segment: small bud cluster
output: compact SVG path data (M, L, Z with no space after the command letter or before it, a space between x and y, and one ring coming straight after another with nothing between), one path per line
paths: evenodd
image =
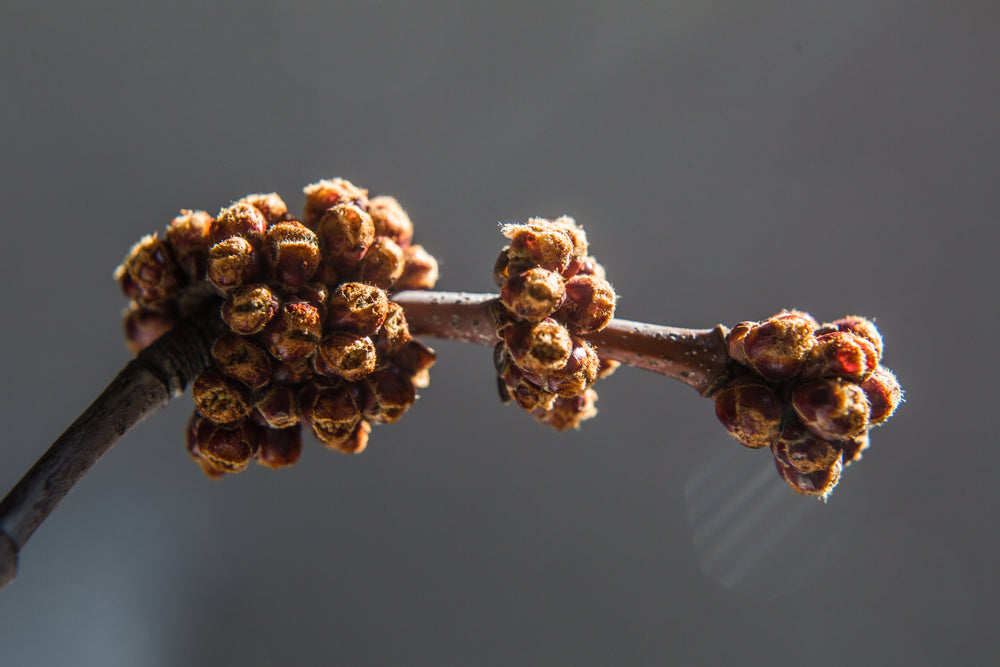
M212 362L191 387L196 410L187 429L187 449L208 476L215 478L245 469L252 460L275 469L296 463L302 451L301 425L305 424L326 447L345 453L360 453L366 446L372 423L394 423L415 402L416 389L427 386L435 352L410 335L402 308L390 300L389 294L400 289L432 289L437 278L437 261L420 246L412 244L413 222L392 197L368 198L367 191L339 178L307 185L304 219L291 217L284 202L275 194L248 195L213 217L202 211L184 211L170 224L163 239L150 234L135 245L114 275L131 302L125 316L126 341L131 351L140 352L209 298L222 297L220 316L230 331L215 340L211 350Z
M494 357L501 397L506 401L513 399L519 406L540 421L560 431L579 427L583 421L595 415L597 394L591 387L597 379L611 373L617 364L600 360L595 349L583 336L603 329L613 319L616 296L600 264L589 255L585 232L571 218L563 217L554 220L532 218L525 224L506 224L501 230L511 243L501 251L494 270L494 279L500 290L500 297L494 304L493 311L499 342Z
M799 493L826 498L836 485L844 467L861 458L861 452L869 446L869 428L887 421L903 399L900 385L890 370L880 365L884 341L872 321L852 315L821 326L805 312L784 311L762 322L741 322L730 331L727 339L729 355L734 363L730 380L714 394L716 415L733 437L749 448L771 447L780 476Z

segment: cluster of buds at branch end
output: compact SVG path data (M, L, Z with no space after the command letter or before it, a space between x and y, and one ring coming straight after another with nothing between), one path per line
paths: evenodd
M779 474L797 492L827 499L839 480L843 469L860 458L869 445L869 429L886 421L902 401L902 391L894 373L880 364L884 347L882 337L872 321L854 315L821 325L808 314L797 311L783 311L762 322L741 322L728 333L727 342L731 364L727 379L713 394L717 417L733 437L749 448L770 448Z

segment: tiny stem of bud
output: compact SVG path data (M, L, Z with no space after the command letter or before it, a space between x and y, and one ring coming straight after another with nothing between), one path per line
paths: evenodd
M582 336L595 345L600 357L650 371L681 381L705 395L710 394L718 382L725 377L729 360L726 344L727 329L721 325L711 329L686 329L615 319L602 331ZM494 346L499 340L495 333L491 305L498 297L494 294L482 294L418 291L406 291L392 295L391 299L404 308L409 328L412 334Z

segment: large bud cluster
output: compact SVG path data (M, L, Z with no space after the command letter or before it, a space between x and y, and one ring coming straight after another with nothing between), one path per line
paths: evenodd
M859 458L869 443L869 429L887 420L902 400L901 387L892 372L880 365L884 341L872 321L852 315L820 326L808 313L784 311L762 322L742 322L732 329L727 338L729 355L734 363L731 379L714 395L716 415L733 437L749 448L771 447L780 476L799 493L827 497L839 480L843 468Z
M306 186L305 214L301 220L289 215L285 203L275 194L248 195L213 217L202 211L184 211L169 225L163 239L150 234L135 245L114 275L131 302L125 316L126 341L137 353L209 299L222 297L219 314L229 331L215 340L211 348L212 363L195 381L191 389L196 409L187 432L188 451L210 477L241 471L253 461L275 469L295 463L301 453L303 423L328 449L356 454L366 447L372 423L394 423L414 403L417 388L427 386L435 352L410 335L402 308L390 300L390 292L403 289L430 289L437 279L437 262L421 246L412 244L413 224L394 198L368 198L367 191L339 178Z
M579 427L582 421L595 415L597 394L591 387L598 378L610 373L616 364L600 360L594 348L583 336L603 329L613 317L616 297L601 265L589 255L586 235L571 217L562 217L555 220L532 218L525 224L506 224L501 230L511 243L500 252L494 271L494 279L501 292L493 310L499 342L494 356L501 396L506 402L511 399L539 420L561 431Z

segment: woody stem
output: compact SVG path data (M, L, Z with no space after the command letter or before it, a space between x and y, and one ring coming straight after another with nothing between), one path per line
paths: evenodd
M707 396L725 375L729 360L726 344L727 329L721 325L711 329L687 329L614 319L602 331L582 336L594 345L600 357L647 370L678 380ZM495 332L492 306L498 295L446 292L406 291L392 295L392 300L404 308L409 328L412 334L494 346L499 340Z

